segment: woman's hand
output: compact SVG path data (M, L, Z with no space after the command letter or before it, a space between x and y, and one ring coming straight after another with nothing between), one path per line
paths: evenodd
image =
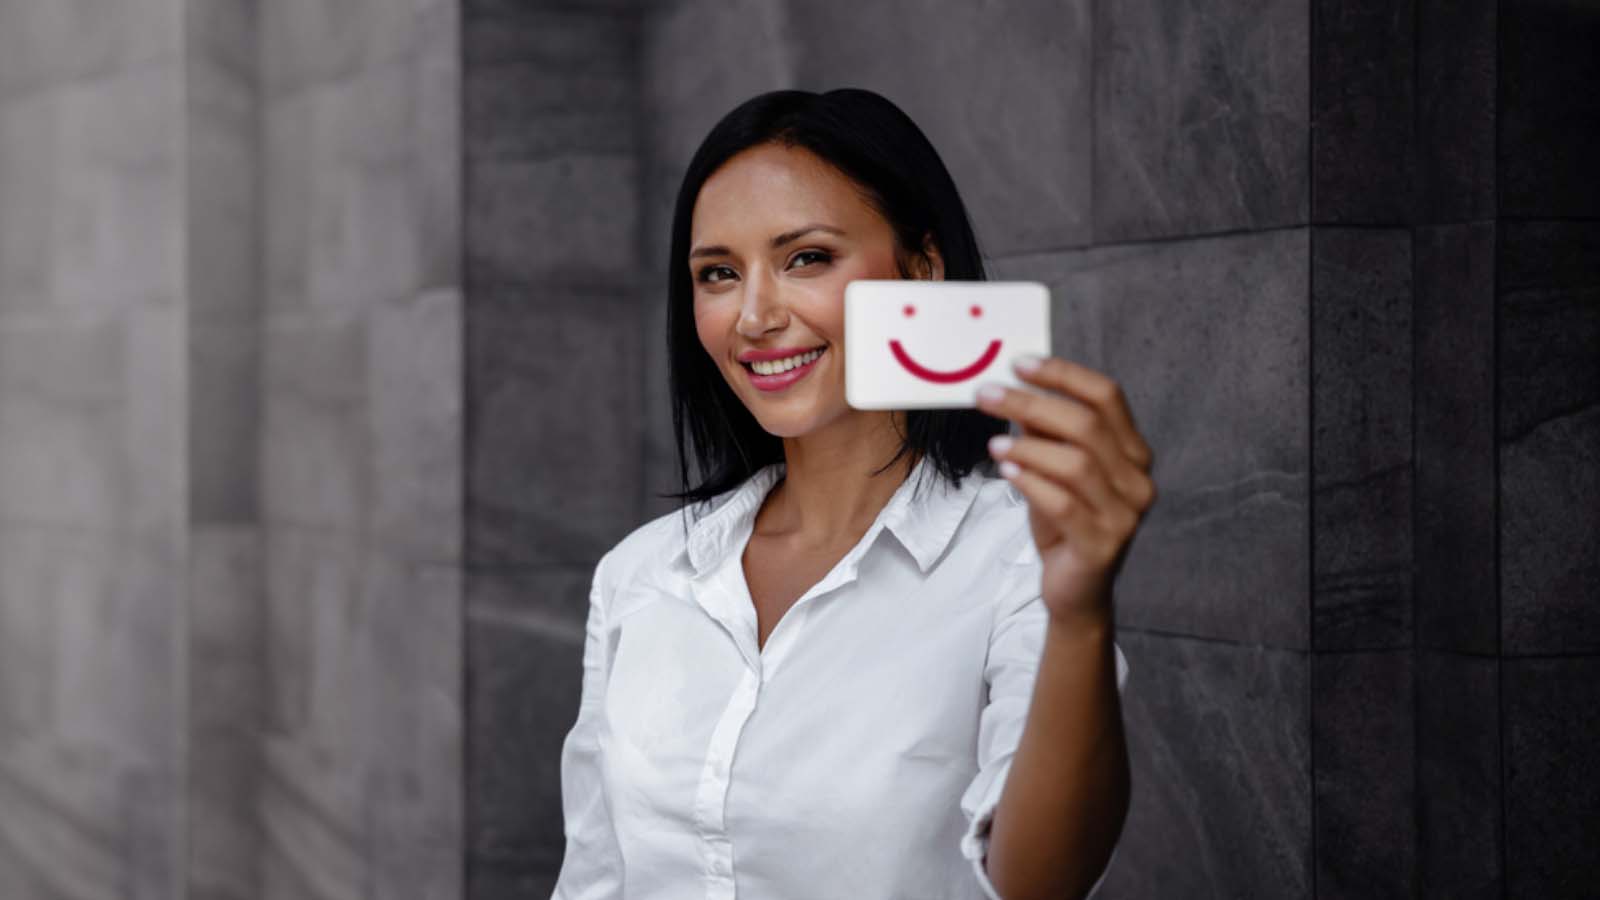
M979 390L978 408L986 413L1019 422L1022 434L1015 438L999 434L989 442L1003 475L1027 498L1032 535L1043 565L1042 594L1053 620L1060 623L1111 623L1111 588L1133 535L1157 495L1149 474L1154 455L1135 427L1120 386L1108 376L1074 362L1051 355L1029 372L1019 358L1016 370L1020 380L1045 392L1041 393L998 386L998 400Z

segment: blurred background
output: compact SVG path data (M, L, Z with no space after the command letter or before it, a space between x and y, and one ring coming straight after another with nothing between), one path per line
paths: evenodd
M772 0L0 0L0 900L548 897L562 858L559 748L577 710L584 614L594 562L624 534L675 506L655 494L677 488L665 378L664 291L670 206L686 161L711 124L740 101L770 88L870 87L902 105L943 154L972 212L993 277L1049 284L1056 351L1115 376L1156 451L1160 494L1118 581L1119 641L1132 665L1124 701L1135 780L1133 806L1102 897L1574 897L1592 895L1600 867L1600 407L1600 4L1583 0L1035 0L933 3Z

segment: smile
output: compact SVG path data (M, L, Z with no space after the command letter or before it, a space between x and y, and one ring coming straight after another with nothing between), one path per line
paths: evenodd
M954 371L940 371L931 369L920 364L910 357L898 340L890 339L889 344L892 353L901 366L918 378L935 383L953 383L969 379L980 373L992 363L999 353L1001 346L1001 340L992 340L984 352L973 364Z

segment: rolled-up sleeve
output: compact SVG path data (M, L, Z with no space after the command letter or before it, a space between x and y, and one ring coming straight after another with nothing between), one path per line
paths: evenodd
M978 771L960 799L960 807L969 824L960 842L961 853L970 860L980 885L989 900L1001 900L987 874L985 864L993 818L1024 727L1048 625L1048 611L1037 589L1041 570L1036 566L1018 566L1012 573L1013 591L997 610L985 666L988 699L979 719ZM1129 667L1121 650L1114 644L1117 687L1121 693ZM1104 870L1088 895L1096 894L1104 877Z
M622 897L622 864L604 784L602 750L599 741L607 674L605 629L607 593L604 588L605 557L596 567L590 594L583 653L581 697L576 721L564 740L560 762L561 791L566 843L564 858L551 900L608 900Z

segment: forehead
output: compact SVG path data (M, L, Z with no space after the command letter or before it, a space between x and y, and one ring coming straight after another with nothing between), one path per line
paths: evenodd
M708 177L696 198L691 227L691 243L731 243L740 239L761 240L804 222L825 221L851 231L853 224L858 230L875 220L886 226L853 180L808 150L765 143L735 155Z

